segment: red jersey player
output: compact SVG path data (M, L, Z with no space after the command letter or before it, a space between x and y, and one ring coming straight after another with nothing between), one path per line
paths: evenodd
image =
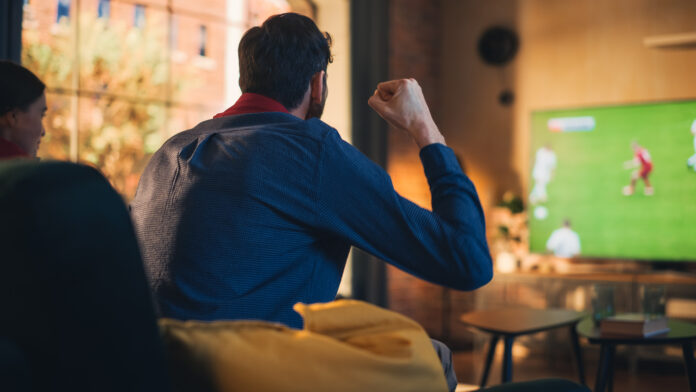
M631 180L630 185L625 186L623 189L623 194L627 196L632 195L635 189L635 185L638 179L641 178L645 185L644 194L650 196L654 194L654 190L650 184L648 177L653 169L653 164L649 152L635 141L632 141L631 146L634 152L634 158L631 160L624 163L624 167L629 168L638 168L631 175Z

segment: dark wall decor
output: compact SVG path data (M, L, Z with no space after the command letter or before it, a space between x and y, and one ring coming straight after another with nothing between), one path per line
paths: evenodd
M512 30L508 28L500 26L495 26L486 29L482 34L478 42L477 48L480 58L487 64L498 67L502 67L509 63L516 55L519 48L519 39L517 34ZM514 101L514 92L508 88L504 88L498 95L499 103L504 106L510 106Z

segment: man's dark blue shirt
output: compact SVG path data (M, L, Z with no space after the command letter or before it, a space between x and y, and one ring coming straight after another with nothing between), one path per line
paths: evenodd
M432 193L432 212L418 206L397 194L387 173L340 137L335 130L318 119L304 120L283 112L262 112L220 116L172 137L153 156L141 178L136 196L131 205L132 215L146 266L162 316L180 319L216 320L221 319L256 319L279 322L294 327L302 327L302 319L291 308L297 302L311 303L332 301L336 295L350 246L356 246L412 274L432 282L463 290L480 287L492 278L492 265L486 240L484 217L474 186L462 172L451 149L438 143L426 146L419 153Z

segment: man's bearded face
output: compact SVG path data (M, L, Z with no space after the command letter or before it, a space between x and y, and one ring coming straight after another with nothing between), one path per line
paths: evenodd
M321 118L327 98L328 92L326 74L324 74L323 81L323 91L322 98L320 103L312 102L310 100L310 103L307 114L305 119L307 120L313 118Z

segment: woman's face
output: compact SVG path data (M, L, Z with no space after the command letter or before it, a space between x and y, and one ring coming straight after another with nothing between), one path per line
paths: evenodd
M45 130L43 124L43 118L47 110L45 94L43 94L37 99L31 103L26 111L20 110L15 110L14 115L14 124L9 131L11 140L25 151L29 156L35 157L37 153L41 138L45 135Z

